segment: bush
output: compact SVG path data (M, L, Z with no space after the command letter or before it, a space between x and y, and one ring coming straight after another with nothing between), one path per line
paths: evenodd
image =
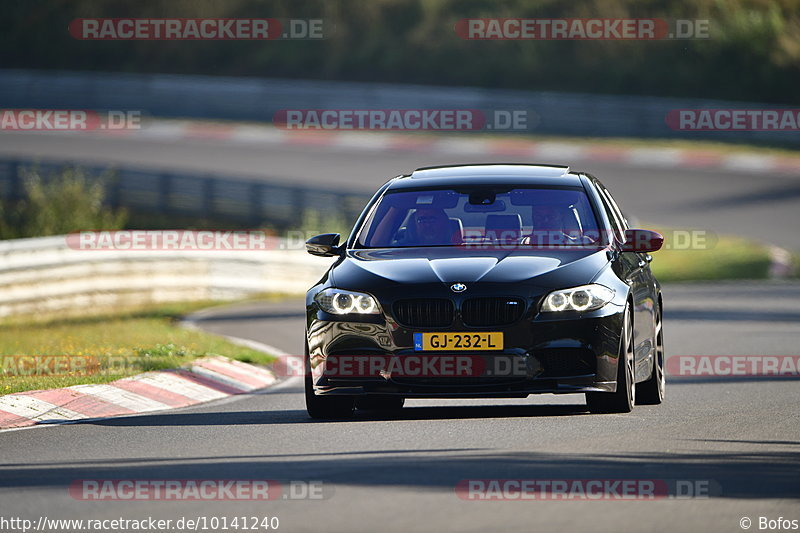
M57 235L82 230L112 230L122 228L127 220L127 212L123 210L114 210L104 205L106 194L106 183L110 176L106 175L99 178L91 178L80 168L66 168L59 173L55 173L45 180L38 169L25 168L20 170L23 183L23 198L18 201L8 201L0 202L0 238L5 239Z

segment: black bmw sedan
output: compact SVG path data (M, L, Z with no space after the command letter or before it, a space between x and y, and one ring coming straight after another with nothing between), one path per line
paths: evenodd
M660 404L665 393L661 287L650 270L650 254L664 243L659 233L631 228L607 188L593 176L561 166L506 164L425 167L386 182L368 203L346 242L340 244L340 234L322 234L306 241L307 251L313 255L338 257L322 279L307 292L306 363L305 387L308 414L315 418L342 418L357 408L373 410L402 408L405 398L525 397L535 393L585 393L590 412L629 412L635 404Z

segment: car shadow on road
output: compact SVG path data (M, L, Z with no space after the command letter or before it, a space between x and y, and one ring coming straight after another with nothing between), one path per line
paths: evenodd
M236 455L227 450L216 457L166 456L141 459L124 457L124 449L118 458L87 461L0 466L0 488L50 487L62 490L67 496L70 485L82 480L275 480L283 484L293 480L319 480L336 488L340 486L436 491L449 493L456 499L455 487L465 480L509 479L554 480L646 480L675 485L677 481L702 483L709 488L708 497L746 499L787 499L800 497L800 452L794 450L650 452L585 452L557 453L532 450L490 450L477 448L449 450L400 450L387 453L317 453L310 455Z
M406 420L450 420L546 417L559 417L589 414L585 405L580 404L560 405L542 405L447 406L421 407L411 407L395 411L383 412L357 410L352 417L330 420L312 420L304 409L257 411L240 411L175 413L171 412L148 414L95 420L79 421L75 423L106 426L129 427L164 426L265 425L375 422L385 420L401 421Z

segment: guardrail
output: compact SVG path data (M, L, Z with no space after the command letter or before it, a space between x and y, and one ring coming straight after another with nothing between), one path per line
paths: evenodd
M286 185L291 180L276 178L258 180L219 175L202 175L154 170L117 165L101 166L76 162L37 162L14 159L0 159L0 199L17 199L23 195L22 167L37 167L45 179L52 173L66 166L78 166L94 177L108 174L106 202L112 207L125 207L140 213L150 213L175 217L189 217L238 222L256 227L268 226L279 229L300 228L305 213L309 211L340 217L349 223L354 222L370 196L361 193L339 189L325 189Z
M800 136L780 131L675 131L666 124L667 113L677 109L751 109L780 107L756 103L711 100L560 92L542 92L462 87L444 87L396 84L183 75L112 73L0 69L0 108L88 109L105 110L136 110L159 117L221 119L271 122L277 111L289 109L477 109L489 114L497 110L524 110L528 112L527 129L515 133L593 137L679 138L690 140L703 138L726 142L768 143L795 147L800 146ZM582 89L591 90L590 80Z
M0 317L24 314L40 314L79 315L100 310L157 302L198 300L229 300L262 293L302 294L320 278L331 262L322 258L310 256L302 250L228 251L221 250L209 251L80 250L68 247L65 235L39 238L0 241Z

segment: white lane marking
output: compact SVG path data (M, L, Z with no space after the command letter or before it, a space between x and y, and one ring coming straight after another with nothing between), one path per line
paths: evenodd
M176 140L186 137L187 124L183 123L173 123L165 121L153 121L146 123L140 130L136 130L131 138L150 138Z
M86 416L71 410L36 398L31 396L21 395L0 396L0 410L8 412L18 416L38 421L54 421L77 420L86 418Z
M492 144L486 140L454 138L444 138L436 141L434 145L438 151L454 154L463 154L472 155L489 153L492 146Z
M663 148L638 148L629 150L626 155L626 159L627 163L638 165L675 166L682 164L682 157L685 153L681 150L677 149Z
M169 409L169 405L153 400L132 392L109 385L90 385L77 385L68 388L93 396L102 400L135 412L142 412Z
M239 126L234 129L231 136L226 141L234 144L234 142L262 144L281 144L285 142L286 136L286 132L278 129L258 126Z
M392 140L388 136L354 132L342 132L334 135L331 146L341 148L355 148L367 150L386 150L390 145Z
M721 168L725 168L733 170L754 171L768 171L776 166L775 158L771 156L755 154L733 154L724 157L720 166Z
M235 344L277 356L283 356L290 354L274 346L248 339L216 333L209 332L200 328L195 320L189 318L180 322L181 326L191 330L203 331L223 338ZM209 316L201 311L193 316Z
M557 142L542 142L532 147L532 156L553 159L584 159L588 156L588 151L585 147L572 144Z

